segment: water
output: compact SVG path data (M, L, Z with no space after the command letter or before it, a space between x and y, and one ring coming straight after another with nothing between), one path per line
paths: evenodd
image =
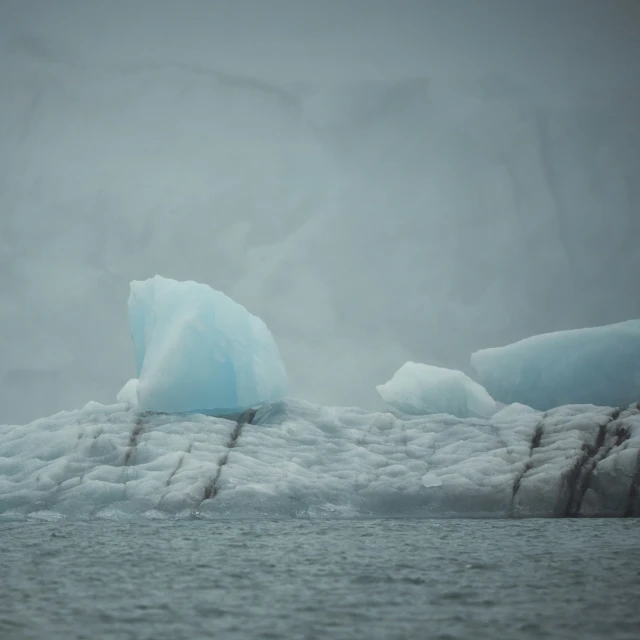
M611 640L640 637L640 521L636 520L360 520L340 521L286 520L282 521L184 521L132 523L98 522L5 522L0 525L0 638L160 639L231 638L440 638L444 639L591 638Z

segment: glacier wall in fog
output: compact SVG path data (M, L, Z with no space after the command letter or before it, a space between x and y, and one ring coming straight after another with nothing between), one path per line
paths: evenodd
M205 282L233 297L265 321L275 336L290 375L293 394L317 402L376 406L375 388L407 359L466 369L470 352L547 331L611 323L640 316L637 275L640 271L640 101L634 86L587 83L551 91L519 77L494 75L445 80L427 75L375 81L326 82L310 76L303 82L279 82L218 70L214 63L97 62L70 55L44 40L20 33L2 42L0 64L0 422L17 422L82 404L89 398L107 402L133 373L125 308L129 281L159 274Z

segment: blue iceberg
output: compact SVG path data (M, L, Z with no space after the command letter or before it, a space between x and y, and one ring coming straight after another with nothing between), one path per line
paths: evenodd
M285 368L274 340L264 322L221 292L195 282L181 282L156 276L149 280L131 282L128 304L129 320L138 377L137 390L130 381L128 393L121 392L128 398L137 398L137 404L143 410L172 413L198 412L216 415L229 415L262 405L281 401L285 396L287 384Z
M479 417L491 417L496 411L495 402L482 386L468 377L463 372L414 362L406 362L387 383L375 387L386 404L399 413L410 415L449 414L460 418Z
M504 347L481 350L472 355L471 364L479 381L495 399L507 404L521 403L539 410L546 410L568 404L588 404L613 407L626 406L640 399L640 320L632 320L622 323L599 327L557 332L534 336Z

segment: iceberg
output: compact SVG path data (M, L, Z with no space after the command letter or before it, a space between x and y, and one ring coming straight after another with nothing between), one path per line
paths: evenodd
M432 517L455 516L515 517L640 516L640 403L619 407L572 404L543 412L515 402L495 413L495 404L485 389L460 372L408 362L378 391L400 415L353 408L323 406L284 398L287 378L275 342L263 322L218 291L194 282L178 282L158 277L130 284L129 317L138 375L125 384L113 406L90 401L80 411L62 412L26 425L0 426L0 516L7 518L53 519L62 517L133 518L270 517Z
M138 375L137 384L130 381L118 395L135 400L142 410L173 413L194 411L217 415L241 413L249 408L280 401L285 397L287 383L285 368L274 340L264 322L221 292L195 282L181 282L157 276L149 280L131 282L128 304L129 321Z
M289 400L263 407L236 420L197 414L158 414L119 404L107 406L92 402L81 410L60 413L22 426L0 426L0 514L5 518L80 518L353 517L433 517L460 516L511 517L640 516L640 408L638 403L623 409L576 404L542 412L518 405L504 408L490 419L461 419L443 414L400 419L388 413L372 413L361 409L323 406Z
M605 326L557 332L534 336L504 347L480 350L471 355L471 363L477 378L494 398L506 404L521 403L542 411L568 404L590 404L604 406L626 406L640 398L640 320L631 320L623 323Z
M419 415L445 413L461 418L478 417L489 417L496 412L495 402L483 387L460 371L407 361L387 383L375 387L383 400L392 409L402 414Z

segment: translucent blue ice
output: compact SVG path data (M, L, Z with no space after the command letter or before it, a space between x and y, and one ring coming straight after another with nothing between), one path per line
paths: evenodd
M286 392L287 380L284 365L272 336L263 321L219 291L195 282L181 282L156 276L148 280L131 282L128 306L129 320L138 374L137 399L139 407L146 410L171 413L197 411L210 414L225 415L240 412L252 407L282 400Z
M422 415L444 413L461 418L492 416L496 410L495 402L482 386L468 377L463 372L414 362L406 362L386 384L376 386L378 392L386 404L398 412L411 415Z
M640 319L607 326L550 333L531 337L504 347L481 350L472 355L471 362L477 378L495 399L507 404L518 402L542 411L568 404L589 404L614 407L625 406L640 400Z

